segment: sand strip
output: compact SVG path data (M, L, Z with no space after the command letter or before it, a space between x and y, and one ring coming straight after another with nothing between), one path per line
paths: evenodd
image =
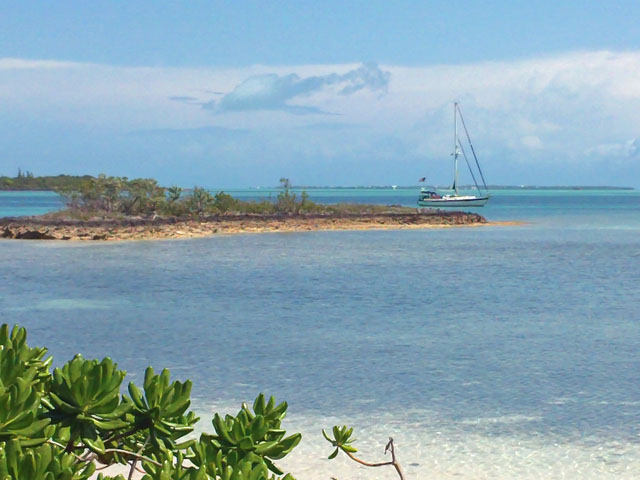
M485 218L477 214L460 212L430 212L428 213L392 214L325 215L271 216L247 215L225 216L212 216L200 220L169 218L154 218L94 219L83 221L64 219L48 219L43 217L11 218L0 219L0 238L13 239L64 240L79 241L109 241L196 238L214 235L279 232L296 232L334 230L367 230L424 229L478 226L509 226L522 225L518 222L487 222Z

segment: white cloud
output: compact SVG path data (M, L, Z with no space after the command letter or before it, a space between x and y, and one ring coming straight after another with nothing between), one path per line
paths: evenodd
M13 58L0 58L0 71L5 70L41 69L46 69L69 68L85 65L80 63L44 60L36 60Z
M2 127L10 130L14 124L32 125L34 131L51 125L66 126L70 136L78 126L113 133L160 129L186 130L210 127L251 132L237 148L227 141L193 138L204 134L198 129L189 139L171 135L166 142L175 142L177 154L218 158L233 150L238 157L261 153L265 158L310 163L317 169L340 158L347 162L368 158L373 172L376 164L423 162L429 169L447 160L451 142L452 101L459 100L477 150L489 172L498 173L509 164L558 165L612 158L631 162L639 150L640 121L640 52L597 52L569 53L553 57L504 62L406 67L391 65L258 65L242 68L203 68L127 67L66 62L0 58L0 104L4 119ZM322 112L337 113L339 117L319 116ZM333 128L313 128L320 121ZM138 135L136 146L145 140Z
M608 143L596 145L592 147L587 148L584 153L587 155L603 157L607 158L608 157L622 158L633 157L640 155L640 141L639 137L634 139L616 143Z
M203 107L217 112L244 111L279 110L296 114L315 114L326 113L316 107L291 103L297 99L326 91L331 88L334 94L345 95L350 95L367 88L372 91L386 91L389 81L390 73L382 71L376 64L364 64L343 74L333 73L321 75L302 77L294 73L279 75L275 73L256 75L247 78L228 93L218 100L214 100L204 103Z

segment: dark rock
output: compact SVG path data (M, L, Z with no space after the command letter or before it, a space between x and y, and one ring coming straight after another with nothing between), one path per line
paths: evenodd
M28 230L26 231L17 233L14 238L19 239L45 240L52 240L57 238L46 232L42 232L35 230Z

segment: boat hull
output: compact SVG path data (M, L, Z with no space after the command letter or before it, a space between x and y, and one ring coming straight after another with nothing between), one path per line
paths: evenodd
M422 198L417 201L418 205L424 207L437 208L460 207L483 207L488 201L490 197L488 196L445 196L441 198Z

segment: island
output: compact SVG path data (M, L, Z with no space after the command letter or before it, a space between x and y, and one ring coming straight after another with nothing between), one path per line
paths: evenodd
M306 191L296 194L287 178L280 179L280 189L277 197L253 201L242 201L222 191L215 193L199 186L185 192L181 187L162 187L153 179L132 179L100 175L96 177L79 177L54 190L65 198L67 209L33 217L0 218L0 238L9 239L70 240L135 240L203 237L218 234L313 231L322 230L352 230L442 228L490 225L485 218L475 213L412 208L395 205L345 204L325 205L311 201Z
M89 175L79 176L61 174L54 176L36 176L30 171L23 171L19 169L15 177L0 175L0 191L56 191L60 189L80 189L82 184L89 183L94 177Z

